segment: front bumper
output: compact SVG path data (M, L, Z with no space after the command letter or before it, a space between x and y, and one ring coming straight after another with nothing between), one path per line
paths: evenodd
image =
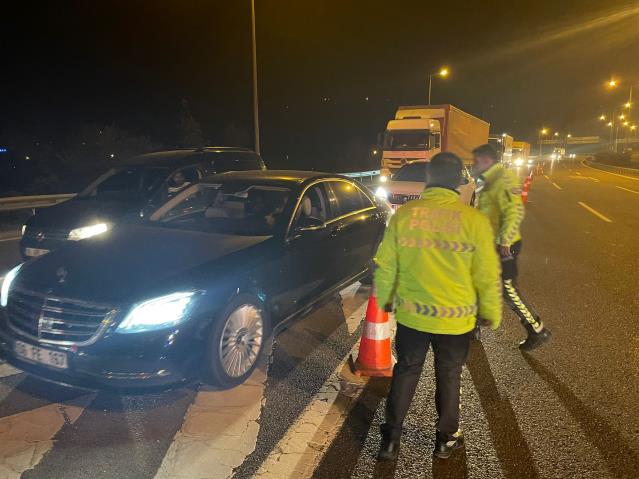
M191 381L197 378L204 351L204 343L195 327L186 326L180 329L131 334L108 334L98 339L94 344L82 347L76 346L65 346L43 343L22 335L9 328L4 311L0 315L0 356L10 364L26 372L50 381L91 389L138 389L161 388ZM61 369L29 361L18 357L15 352L16 341L67 354L68 369Z

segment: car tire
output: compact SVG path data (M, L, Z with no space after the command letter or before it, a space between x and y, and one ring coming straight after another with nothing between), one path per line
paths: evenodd
M257 365L264 350L270 327L269 317L262 302L255 296L248 294L240 294L230 302L215 322L208 337L203 374L205 381L223 388L232 388L244 382L252 373Z

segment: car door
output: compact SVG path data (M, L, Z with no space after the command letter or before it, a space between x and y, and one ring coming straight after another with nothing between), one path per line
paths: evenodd
M329 208L327 194L322 182L311 185L302 192L294 209L286 237L285 282L288 286L288 290L281 293L279 303L279 308L284 316L291 314L310 304L329 287L329 274L332 268L331 258L332 242L336 241L331 236L331 231L326 223L329 218Z
M370 199L360 188L357 184L347 180L341 179L328 181L327 189L334 218L330 222L331 237L336 239L334 263L339 266L336 270L335 285L363 271L369 266L375 247L379 238L379 212Z

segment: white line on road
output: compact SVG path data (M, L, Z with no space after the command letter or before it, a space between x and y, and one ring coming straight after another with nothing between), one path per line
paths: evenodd
M615 173L610 172L596 168L594 168L582 162L582 165L588 168L592 169L601 173L605 173L616 176L637 181L639 181L639 178L632 177Z
M639 194L639 191L634 190L619 186L616 186L616 188L629 192L636 194Z
M0 477L4 479L19 479L22 473L36 466L48 451L52 449L54 442L53 438L65 424L73 424L96 395L90 394L66 402L50 404L39 408L5 417L0 418Z
M4 238L0 239L0 242L15 241L20 240L21 237L19 236L15 237Z
M612 220L594 209L586 204L582 202L578 202L579 205L590 212L594 215L606 222L610 223L614 222Z
M289 428L285 434L263 463L256 475L261 479L276 479L291 478L302 479L311 477L316 466L341 428L349 413L354 400L359 396L361 389L356 391L349 400L339 400L345 398L340 393L340 372L344 366L346 360L340 363L303 411L295 422ZM366 301L353 313L352 318L358 318L357 324L361 323L367 308ZM353 347L352 353L357 356L358 342Z
M577 175L581 175L581 172L577 171L576 172Z
M553 181L551 181L551 182L555 188L559 189L557 190L562 190L562 189L558 184Z
M0 378L8 377L13 375L20 374L22 371L15 368L9 365L10 364L2 363L4 364L0 364Z

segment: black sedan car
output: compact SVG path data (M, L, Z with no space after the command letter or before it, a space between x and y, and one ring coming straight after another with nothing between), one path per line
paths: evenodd
M370 274L373 256L391 212L386 202L375 198L358 183L345 177L311 172L275 171L252 171L214 175L178 194L140 224L121 224L106 233L68 245L16 267L6 277L2 286L0 330L0 354L16 367L51 380L90 387L129 387L162 386L189 380L200 374L209 381L228 388L242 382L251 374L268 335L334 292Z
M70 241L76 241L106 232L116 223L137 218L149 213L188 186L211 174L233 171L265 169L264 163L259 155L245 148L225 147L205 147L205 148L162 151L141 155L122 165L109 169L73 198L57 205L37 210L24 226L20 249L22 257L26 259L44 254Z

